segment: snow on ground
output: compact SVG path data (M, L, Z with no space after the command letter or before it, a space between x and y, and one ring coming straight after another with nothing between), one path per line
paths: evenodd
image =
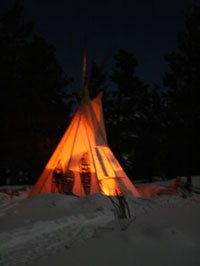
M80 199L76 197L57 194L43 194L26 199L27 191L17 196L9 196L0 192L0 266L46 266L83 265L92 266L107 265L162 266L173 265L182 266L191 265L195 266L200 265L200 195L194 194L186 199L179 196L158 196L150 198L142 198L126 197L131 211L132 219L119 221L112 203L109 198L99 194L88 196Z

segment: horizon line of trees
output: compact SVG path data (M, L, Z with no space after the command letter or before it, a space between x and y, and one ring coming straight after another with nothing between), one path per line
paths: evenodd
M163 88L155 84L152 90L140 78L137 74L138 62L134 55L127 51L120 49L114 57L114 65L110 74L96 63L92 63L87 79L89 92L92 98L100 91L104 91L103 105L109 145L131 180L146 179L151 180L153 176L160 176L164 178L171 178L183 175L189 178L193 175L200 175L200 56L200 6L194 5L188 12L185 18L185 31L177 34L178 50L164 57L171 69L163 76ZM23 6L16 4L5 13L0 15L0 69L1 77L0 82L1 92L0 115L2 139L2 166L0 172L0 185L11 184L34 184L41 172L67 127L70 121L74 106L73 79L65 74L55 54L55 47L47 42L44 37L33 34L33 26L31 22L22 23Z

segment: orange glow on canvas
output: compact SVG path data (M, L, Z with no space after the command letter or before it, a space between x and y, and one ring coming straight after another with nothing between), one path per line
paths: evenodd
M96 97L93 101L90 100L88 91L86 91L81 101L80 105L69 126L53 153L40 177L30 193L29 197L41 193L46 193L57 192L65 194L75 195L81 197L100 192L107 196L117 196L124 192L129 193L137 197L141 195L140 194L126 175L125 173L107 144L106 134L101 103L101 94Z
M120 195L122 191L120 190L119 186L115 180L113 179L104 179L103 181L102 179L100 185L102 194L103 194L107 196L115 196Z

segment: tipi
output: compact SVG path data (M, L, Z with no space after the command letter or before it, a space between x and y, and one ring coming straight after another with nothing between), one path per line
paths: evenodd
M129 193L135 196L141 196L125 173L117 160L108 146L103 116L101 100L101 92L96 98L91 101L86 86L80 105L69 126L38 180L31 192L30 196L42 193L59 192L65 194L73 194L81 197L87 195L101 192L105 195L113 196L118 195L121 193Z

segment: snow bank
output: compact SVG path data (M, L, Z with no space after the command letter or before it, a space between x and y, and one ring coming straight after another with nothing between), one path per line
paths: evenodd
M126 197L133 219L126 222L131 222L126 231L121 231L120 223L116 216L116 210L109 198L100 194L88 196L80 199L76 197L63 195L55 193L51 194L43 194L21 200L16 197L9 197L1 192L0 197L0 265L5 266L25 266L82 265L89 265L93 266L104 265L135 265L142 266L173 265L182 266L191 265L195 266L200 265L200 244L199 240L200 232L199 226L200 222L200 198L198 194L184 199L179 196L158 196L150 198L136 198L129 196Z
M200 266L200 258L199 254L200 248L199 233L199 225L200 219L199 212L199 208L182 207L178 208L169 208L161 210L157 210L144 216L138 217L132 225L125 231L114 230L108 233L102 230L99 230L95 237L87 241L84 245L69 249L69 250L62 247L58 254L49 254L45 257L37 260L30 266L50 266L57 265L61 266L68 265L73 266L84 265L107 266L114 265L119 266L123 265L150 266L167 266L171 265L182 266L191 265L196 266Z
M101 195L89 196L81 199L74 197L66 196L55 193L53 194L44 194L33 197L20 202L11 209L3 209L3 213L1 218L0 249L0 254L4 254L0 258L0 264L5 266L10 265L20 266L27 265L31 258L32 260L43 255L47 252L53 250L53 251L57 250L62 246L69 247L73 246L75 242L82 242L93 235L96 228L106 225L113 220L113 213L110 208L107 207L112 205L106 196Z

